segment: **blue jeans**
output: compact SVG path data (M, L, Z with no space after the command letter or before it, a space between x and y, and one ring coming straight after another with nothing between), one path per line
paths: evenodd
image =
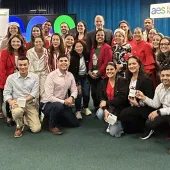
M81 77L83 78L79 78L79 82L77 82L81 85L82 91L82 92L80 95L79 93L75 101L76 111L80 111L81 109L81 102L83 97L83 106L84 108L88 108L88 106L90 98L90 84L87 78L88 77Z
M120 121L118 121L113 125L108 125L109 127L110 135L113 136L117 137L121 137L121 135L123 131L123 129ZM100 120L104 120L104 113L103 109L99 108L96 113L96 115Z

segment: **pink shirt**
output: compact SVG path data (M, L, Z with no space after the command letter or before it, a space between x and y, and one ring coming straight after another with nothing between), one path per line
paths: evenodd
M68 89L70 89L71 93L71 97L72 95L75 99L77 96L77 89L74 77L73 77L72 73L71 73L67 71L65 75L62 74L59 69L57 69L49 73L47 77L44 85L45 89L45 93L42 96L42 100L40 101L44 103L49 102L59 102L63 104L65 99L69 97L67 95L68 93Z

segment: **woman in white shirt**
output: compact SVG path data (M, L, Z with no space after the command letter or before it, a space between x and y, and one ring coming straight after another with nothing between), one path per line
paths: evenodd
M47 49L43 47L44 44L42 38L40 37L35 37L34 42L35 47L34 47L27 51L27 52L26 56L28 57L30 65L29 66L29 71L34 73L38 75L39 76L40 88L40 97L41 97L44 91L44 83L46 79L46 77L48 73L48 66L47 68L48 56Z

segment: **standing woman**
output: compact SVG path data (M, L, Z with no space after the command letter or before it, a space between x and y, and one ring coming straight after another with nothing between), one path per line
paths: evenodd
M130 133L135 133L140 132L144 129L145 123L146 119L147 121L148 116L153 110L153 108L151 108L144 104L145 103L141 100L138 100L135 95L136 90L140 90L141 91L147 96L150 98L153 98L154 94L154 89L152 81L145 73L143 69L143 66L140 59L139 58L135 56L131 56L128 60L128 68L127 77L129 89L129 93L128 98L130 106L122 110L120 114L120 120L124 129L125 132Z
M135 39L137 43L136 44L132 50L132 55L137 56L141 61L144 66L144 69L145 71L152 80L154 84L155 89L156 87L156 73L155 75L156 70L155 65L155 61L153 56L152 47L149 43L144 41L143 38L143 33L141 28L138 27L134 29L134 39Z
M160 41L159 47L159 51L157 59L159 67L160 68L161 68L167 65L170 65L170 38L168 37L163 37Z
M122 29L116 29L114 32L114 36L116 44L112 47L113 55L113 61L116 63L117 67L118 74L123 77L125 77L125 72L127 68L127 60L129 56L129 55L131 52L131 45L126 42L126 38L125 33Z
M22 36L18 34L15 34L10 37L10 38L7 45L7 48L3 49L1 53L0 62L0 117L2 118L4 117L2 112L3 94L4 85L5 85L7 77L17 71L17 63L18 57L23 56L24 56L26 52L24 44L24 41ZM7 112L7 125L11 126L13 125L12 116L10 112L9 111L9 106L7 103L6 107L7 106L6 110Z
M70 52L71 57L69 70L73 75L75 79L79 93L75 101L76 111L76 116L78 119L82 119L81 110L81 102L83 98L83 107L85 115L89 115L93 113L88 108L90 97L90 84L87 78L88 68L89 57L89 53L87 53L86 46L81 40L79 40L74 43L71 53Z
M51 44L48 50L49 59L48 60L48 66L49 72L54 71L57 67L57 59L60 54L64 54L65 52L63 40L60 34L56 33L54 33L51 38L51 43L49 44Z
M76 33L77 31L76 35L75 40L80 40L84 42L85 44L86 42L86 38L87 34L86 36L87 32L87 26L85 22L83 21L79 21L77 24L77 29Z
M112 51L111 46L108 45L105 41L105 33L102 29L98 29L95 34L93 47L92 48L90 52L89 68L89 72L88 73L90 78L91 88L91 92L94 105L95 109L97 110L99 105L98 92L98 90L97 90L101 80L102 79L106 77L106 67L108 62L112 61Z
M39 76L40 92L40 97L41 97L44 91L44 83L46 79L48 72L48 66L47 68L48 60L48 54L47 49L43 47L44 45L43 39L40 37L35 37L34 40L34 47L29 50L28 50L26 55L29 60L29 71L34 73L38 75Z
M3 39L1 43L0 50L1 50L7 47L7 42L8 44L9 39L11 36L12 35L17 34L21 35L21 33L20 29L19 24L15 22L11 22L11 24L10 22L7 30L7 34L4 39Z
M49 45L49 41L47 40L45 41L41 27L37 25L36 25L32 27L31 34L31 41L26 43L26 49L29 50L29 49L34 47L34 41L35 37L41 37L41 38L43 41L44 47L48 49L50 44Z

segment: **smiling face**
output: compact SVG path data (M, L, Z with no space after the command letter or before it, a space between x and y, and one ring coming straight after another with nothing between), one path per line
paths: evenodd
M84 33L85 29L85 27L83 23L81 22L80 21L77 25L77 29L78 33Z
M108 78L112 78L115 77L116 73L116 70L114 66L110 65L109 64L106 68L106 74Z
M159 35L155 35L153 38L152 43L153 48L157 49L158 47L159 49L159 45L161 38Z
M52 27L50 22L45 22L43 25L43 29L45 32L49 32L51 28Z
M96 27L97 31L99 29L103 29L104 24L104 20L102 16L96 16L95 19L95 23L94 23Z
M14 25L11 25L9 28L9 32L12 36L13 35L18 33L18 27Z
M34 27L32 30L32 35L34 38L40 36L41 33L39 28L38 27Z
M65 46L68 47L72 47L74 43L74 39L73 36L69 35L65 38Z
M120 32L116 32L116 34L114 36L116 44L120 45L120 46L125 42L125 38Z
M60 27L61 33L65 35L68 34L69 28L67 24L65 23L61 23Z
M129 71L133 74L135 74L139 72L139 68L140 68L139 64L136 59L132 58L131 57L128 61L128 67Z
M43 45L44 45L43 41L40 37L36 37L34 41L35 48L38 49L42 49Z
M160 41L160 50L162 53L166 53L170 51L170 43L168 39L164 38Z
M105 36L104 31L98 31L96 34L96 39L97 43L102 44L104 41L105 40Z
M18 69L20 74L23 75L27 75L28 72L29 62L28 60L18 60Z
M141 29L137 28L134 30L134 38L136 41L140 41L143 40L143 35Z
M150 42L152 42L154 35L158 34L157 33L157 32L155 29L151 29L148 34L149 43Z
M58 68L61 69L59 70L63 72L64 70L64 72L67 71L70 63L67 57L62 57L58 60L57 65L58 63Z
M129 29L129 26L125 23L121 23L120 26L121 29L125 31L126 35Z
M161 71L160 76L161 82L165 85L163 86L170 87L170 70L163 70L164 71Z
M11 40L11 45L14 50L18 50L21 46L21 40L19 38L15 37Z
M51 41L54 48L57 48L60 44L60 37L57 35L53 35L52 37L52 41Z
M82 54L83 50L83 45L79 42L78 41L75 45L75 50L78 54Z

